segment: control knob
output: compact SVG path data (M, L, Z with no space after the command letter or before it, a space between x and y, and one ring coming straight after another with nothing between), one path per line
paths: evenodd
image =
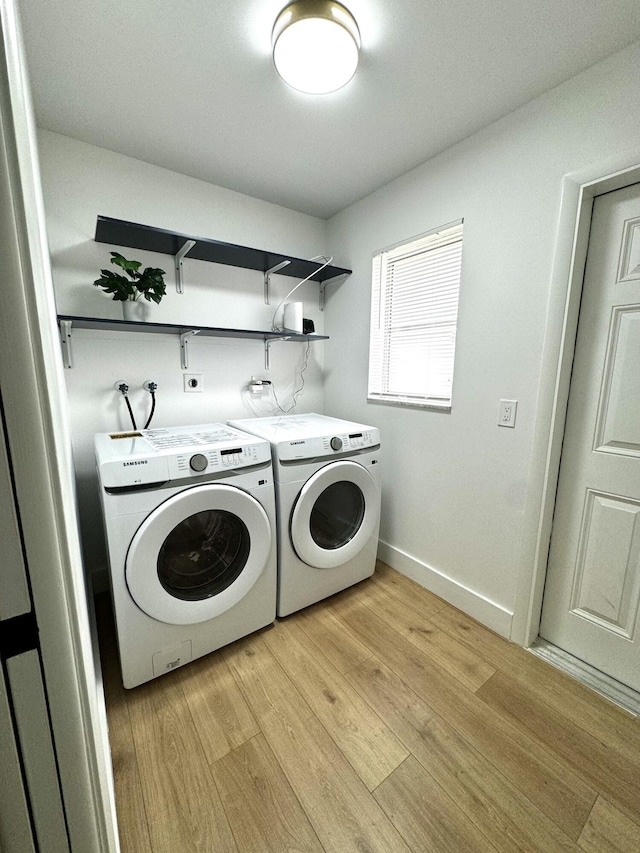
M334 451L338 451L342 448L343 444L342 439L336 436L331 438L330 443L331 447Z
M201 472L205 470L208 465L208 461L205 455L200 453L196 453L190 458L189 463L191 469L196 472Z

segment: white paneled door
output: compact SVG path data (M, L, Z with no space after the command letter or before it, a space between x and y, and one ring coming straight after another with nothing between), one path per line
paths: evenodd
M640 220L640 183L602 196L595 199L576 345L540 633L544 639L640 692Z

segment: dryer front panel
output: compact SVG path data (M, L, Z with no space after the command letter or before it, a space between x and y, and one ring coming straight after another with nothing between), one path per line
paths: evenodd
M262 572L269 558L272 534L268 517L263 507L253 496L234 486L208 484L185 490L170 498L154 510L141 524L132 540L126 559L125 572L129 593L137 605L152 618L171 624L194 624L215 618L233 607L247 594Z
M291 542L299 558L314 568L330 568L342 565L357 555L367 543L378 523L380 504L380 493L374 479L364 467L354 462L338 461L324 466L309 478L301 490L291 514L290 527Z

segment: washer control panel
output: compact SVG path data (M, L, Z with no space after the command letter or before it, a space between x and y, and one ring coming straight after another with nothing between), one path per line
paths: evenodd
M212 473L243 468L268 461L270 457L268 445L264 447L260 444L252 443L250 438L249 443L220 449L208 448L194 454L190 453L178 454L174 457L169 459L169 465L172 478L199 475L203 473Z
M201 453L197 453L192 456L189 461L189 465L192 470L199 473L205 470L208 466L208 461L206 456Z
M213 475L270 462L271 456L269 443L260 438L252 436L221 424L213 424L200 427L145 430L128 433L99 434L95 436L96 455L102 485L107 488L129 487L209 474Z

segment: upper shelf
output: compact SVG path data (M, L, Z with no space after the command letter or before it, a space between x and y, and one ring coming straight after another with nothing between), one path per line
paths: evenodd
M180 233L98 215L95 236L96 241L177 256L187 241L195 240L195 245L189 250L188 258L255 270L266 273L284 261L291 262L278 270L278 274L300 278L309 277L313 280L321 283L339 276L351 274L351 270L329 265L319 272L311 275L318 266L319 262L293 258L289 256Z

